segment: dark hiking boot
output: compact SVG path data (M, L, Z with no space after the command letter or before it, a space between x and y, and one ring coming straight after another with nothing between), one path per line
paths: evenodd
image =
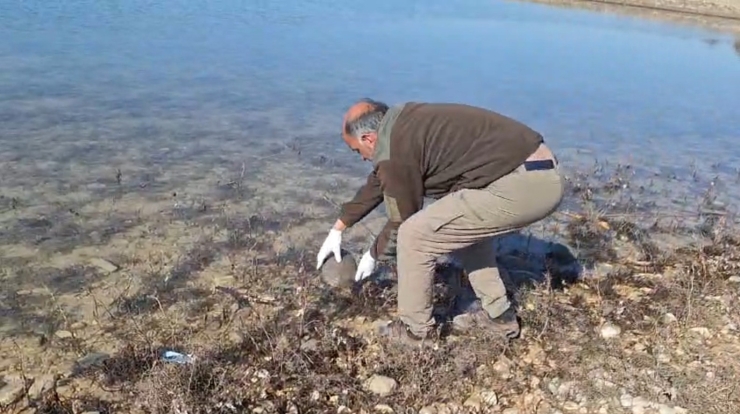
M433 342L434 334L433 330L428 331L426 335L422 336L419 336L411 332L406 324L399 320L393 320L392 322L378 326L376 331L378 335L391 341L405 345L412 345L419 346Z
M452 322L451 333L458 335L465 333L469 333L474 328L486 330L494 335L509 339L513 339L519 336L520 328L515 311L510 308L501 315L496 318L491 318L487 312L483 309L478 309L472 312L456 316Z

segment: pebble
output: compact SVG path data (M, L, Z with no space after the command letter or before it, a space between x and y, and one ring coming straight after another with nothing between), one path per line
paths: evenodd
M728 279L729 282L736 283L740 283L740 276L736 275L737 276L732 276L729 278Z
M651 408L652 404L648 401L642 397L633 397L631 405L631 409L633 414L642 414L646 413L647 409Z
M633 398L631 395L627 394L623 394L620 398L620 405L624 408L629 408L632 406Z
M504 357L496 361L493 366L493 370L503 379L508 379L512 377L511 373L511 369L512 363L508 358Z
M563 383L558 386L557 391L557 396L564 399L570 395L575 385L576 384L572 381L568 381Z
M516 408L508 408L503 410L502 414L519 414L519 410Z
M676 412L673 408L669 406L664 404L661 404L657 407L659 414L676 414Z
M386 396L391 394L398 387L398 383L392 378L376 374L367 379L364 384L365 389L377 395L382 396Z
M420 409L418 413L419 414L436 414L438 413L434 405L429 405L431 406L425 406Z
M490 390L488 391L484 391L480 393L480 396L484 404L488 405L489 406L494 406L498 404L498 397L497 395L494 391Z
M709 329L705 327L695 327L690 329L691 332L699 335L706 338L707 337L711 336L711 333Z
M602 327L600 333L603 339L609 339L617 337L621 334L621 328L615 325L607 323Z
M480 410L481 408L482 403L480 397L476 395L473 395L468 398L463 404L464 407L468 407L473 410Z
M677 318L674 314L670 313L666 313L663 318L663 323L666 324L671 324L677 322Z
M73 336L72 332L65 330L60 330L55 332L55 336L60 339L65 339L73 337Z
M84 329L87 325L85 322L79 321L71 324L70 327L71 330L77 330Z
M538 388L540 383L541 383L541 379L538 377L534 376L530 379L530 383L529 385L531 389L536 389Z
M476 393L472 395L464 402L463 406L468 407L475 410L479 410L483 407L492 407L498 405L498 397L495 392L491 390L487 390Z
M563 409L567 411L576 411L579 409L579 405L576 403L572 401L568 401L563 405Z
M439 404L438 409L438 414L457 414L462 412L463 410L462 406L459 403L455 402L450 402L446 404Z
M388 405L384 404L379 404L374 407L374 409L375 411L385 413L394 413L394 412L393 408Z
M661 353L657 355L657 360L658 362L666 364L670 362L671 360L671 359L670 355L663 353Z

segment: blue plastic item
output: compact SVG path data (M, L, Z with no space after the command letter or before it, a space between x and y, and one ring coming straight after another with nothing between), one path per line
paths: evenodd
M162 360L179 364L188 364L192 362L194 358L190 355L187 355L172 351L165 351L162 356Z

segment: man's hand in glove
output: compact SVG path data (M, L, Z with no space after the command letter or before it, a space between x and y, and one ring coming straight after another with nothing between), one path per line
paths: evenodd
M368 250L362 257L358 265L357 271L355 277L355 281L358 282L368 277L375 271L376 263L375 259L372 258Z
M317 270L320 269L322 264L329 255L333 254L336 261L341 263L341 253L342 231L332 228L325 240L317 256Z

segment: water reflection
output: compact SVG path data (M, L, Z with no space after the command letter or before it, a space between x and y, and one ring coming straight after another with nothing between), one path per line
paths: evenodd
M6 2L0 5L0 209L0 246L4 259L22 265L50 260L69 265L92 253L137 257L152 248L176 252L178 242L217 236L234 217L271 216L292 224L278 229L261 229L275 253L312 245L336 216L336 204L352 195L369 167L356 161L339 139L340 118L347 105L364 95L392 103L405 100L455 101L488 107L521 120L543 133L573 178L577 171L593 171L589 177L629 184L640 191L629 196L644 211L680 210L715 187L716 201L728 207L737 202L739 153L733 150L740 124L736 108L740 107L740 63L728 49L705 44L706 32L611 16L570 11L520 3L426 1L351 3L322 0L310 2L238 2L198 3L179 0L114 3L74 0L52 5L40 1ZM361 227L348 235L348 241L365 244L368 233ZM367 224L371 230L383 220L377 212ZM617 179L602 171L617 168L623 176ZM727 46L734 40L711 35Z

